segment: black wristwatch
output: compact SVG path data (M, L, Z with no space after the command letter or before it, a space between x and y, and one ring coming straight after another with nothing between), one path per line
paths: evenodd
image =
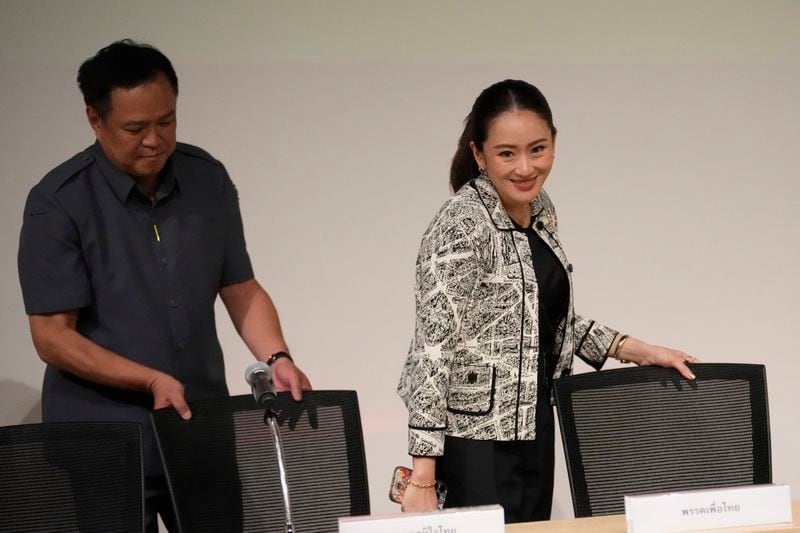
M293 362L293 360L289 353L284 351L280 351L273 354L267 359L266 364L271 367L277 360L283 358L287 358Z

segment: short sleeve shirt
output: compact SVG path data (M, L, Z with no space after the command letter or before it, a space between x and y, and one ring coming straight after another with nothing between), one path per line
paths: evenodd
M214 304L220 288L254 277L246 248L236 190L223 166L202 149L179 143L161 174L155 198L151 201L138 190L133 179L114 166L97 143L50 172L31 190L25 208L18 258L18 266L26 312L33 315L78 309L77 331L104 348L149 367L168 373L183 383L188 401L228 395L222 353L215 327ZM43 421L111 420L140 422L143 428L146 474L159 474L160 466L149 419L153 399L149 394L109 388L48 366L43 383L42 405Z

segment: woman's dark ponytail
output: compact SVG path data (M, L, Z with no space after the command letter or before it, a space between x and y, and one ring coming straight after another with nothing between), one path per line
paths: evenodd
M467 116L465 120L465 128L458 142L458 147L451 163L450 178L450 185L453 192L457 192L462 186L473 178L478 175L479 169L470 147L470 143L475 137L471 122L471 116Z

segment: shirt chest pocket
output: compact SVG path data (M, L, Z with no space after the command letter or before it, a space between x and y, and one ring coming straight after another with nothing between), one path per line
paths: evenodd
M179 228L185 242L200 241L212 241L219 238L225 234L225 218L218 213L202 214L192 214L181 220Z
M218 280L222 274L225 255L226 230L224 217L213 215L188 218L181 223L179 240L180 252L178 259L180 266L179 268L185 277L197 283L201 280ZM216 290L216 284L212 288Z
M495 389L495 368L491 365L467 365L455 363L451 366L447 403L447 408L451 413L480 416L489 414L493 408Z

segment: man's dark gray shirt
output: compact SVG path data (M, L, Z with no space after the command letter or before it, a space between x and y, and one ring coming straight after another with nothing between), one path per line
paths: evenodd
M187 401L227 395L223 358L215 327L214 304L220 288L254 277L246 248L236 191L223 166L202 149L180 143L162 172L153 202L140 192L132 178L113 166L97 143L48 173L30 192L25 208L18 258L19 275L27 314L43 314L78 309L77 331L104 348L149 367L168 373L184 384ZM140 422L143 427L146 474L160 474L161 469L149 419L154 399L147 393L108 388L50 366L46 368L42 394L43 421L111 420Z

